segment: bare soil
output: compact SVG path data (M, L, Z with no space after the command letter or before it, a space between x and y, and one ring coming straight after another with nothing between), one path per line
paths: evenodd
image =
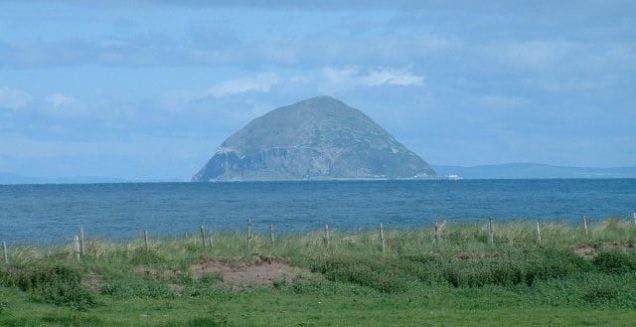
M574 250L575 254L583 258L587 259L591 259L596 256L598 252L609 251L620 251L625 252L632 248L634 244L627 242L602 242L604 243L588 244L582 244L577 246Z
M281 260L270 258L265 258L265 260L256 260L250 263L240 262L229 263L211 259L205 260L190 267L190 272L194 277L199 278L205 273L215 273L223 276L223 285L230 287L257 286L273 286L274 283L284 281L289 283L298 277L306 277L310 278L314 277L312 273L305 269L294 267Z

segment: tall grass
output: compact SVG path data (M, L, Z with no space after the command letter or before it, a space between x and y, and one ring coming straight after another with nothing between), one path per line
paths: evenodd
M383 253L378 231L340 232L332 229L328 245L323 231L277 235L275 242L271 243L268 235L254 234L248 248L247 235L240 233L212 233L213 245L203 245L199 236L167 237L152 239L147 251L142 238L125 242L113 242L95 239L86 241L86 255L80 262L76 261L71 244L47 248L27 246L11 248L10 266L0 265L0 285L15 286L41 296L44 300L81 306L90 306L94 302L85 293L81 279L96 275L103 285L100 290L102 294L123 297L149 297L172 298L176 292L166 284L185 285L196 283L188 270L192 264L205 260L256 262L268 257L302 267L322 275L329 281L353 284L386 292L401 292L416 284L442 284L460 288L469 287L525 285L533 286L537 281L564 278L583 273L622 274L636 271L636 225L619 219L608 219L589 226L589 236L581 228L556 222L541 223L541 241L538 240L535 222L496 223L494 227L494 244L490 244L486 224L446 224L437 242L431 227L408 230L385 230L386 249ZM46 288L68 291L69 299L55 299L44 293ZM154 271L153 276L141 276L138 272L140 267ZM585 247L585 254L575 252ZM24 280L36 281L24 284Z

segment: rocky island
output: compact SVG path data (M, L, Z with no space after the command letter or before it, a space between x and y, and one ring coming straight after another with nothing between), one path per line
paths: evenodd
M435 173L423 159L400 143L384 129L363 113L332 97L323 96L312 98L273 110L266 114L253 120L222 143L214 155L200 171L192 177L192 182L221 181L311 180L352 179L420 179L436 177Z

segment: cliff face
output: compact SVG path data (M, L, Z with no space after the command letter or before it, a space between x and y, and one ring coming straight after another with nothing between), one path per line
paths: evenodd
M287 106L276 109L252 121L221 144L216 153L191 180L196 182L213 181L287 180L354 179L384 179L425 178L435 176L435 173L425 161L398 142L387 132L359 110L354 109L335 99L328 97L315 97Z

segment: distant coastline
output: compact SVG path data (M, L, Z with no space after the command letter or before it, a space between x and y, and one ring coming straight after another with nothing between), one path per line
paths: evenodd
M446 176L455 174L459 176L463 179L605 179L628 178L636 178L636 166L628 167L614 167L606 168L556 166L552 165L531 163L508 163L506 164L483 165L467 167L463 166L432 165L433 169L441 176Z
M636 178L636 166L624 167L597 168L593 167L572 167L530 163L509 163L501 164L470 166L440 165L430 165L437 172L438 176L426 178L332 178L301 180L295 180L296 182L311 181L366 181L411 180L445 180L468 179L632 179ZM89 176L65 177L36 177L10 173L0 173L0 185L39 184L102 184L125 183L172 183L189 182L189 177L175 178L138 179L131 179L111 177ZM282 179L280 180L264 180L261 182L276 182L291 181ZM238 181L226 180L214 182L242 182ZM460 178L449 178L455 174Z

